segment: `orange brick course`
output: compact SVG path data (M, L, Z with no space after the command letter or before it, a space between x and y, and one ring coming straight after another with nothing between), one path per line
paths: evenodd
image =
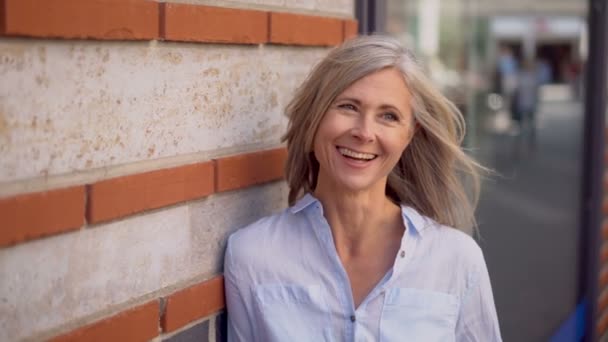
M109 341L147 341L159 335L159 303L157 299L151 302L120 313L116 315L77 329L64 335L59 336L51 340L53 342L84 341L82 342Z
M603 181L604 198L602 204L602 212L604 217L601 228L601 234L603 242L600 251L600 257L601 269L599 273L599 285L601 292L598 299L598 312L599 318L596 323L596 327L598 336L604 335L608 330L608 266L608 260L608 196L606 196L608 189L608 172L605 167ZM608 166L608 148L604 152L604 162L605 166ZM606 127L604 133L608 143L608 127Z
M163 333L170 333L178 330L192 322L209 316L225 309L224 281L222 274L211 279L176 292L167 297L164 312L160 311L160 304L158 299L136 307L128 309L112 316L74 330L51 339L52 342L82 341L148 341Z
M608 286L608 266L604 266L600 271L599 280L599 284L600 288L603 288Z
M216 191L219 192L238 189L261 183L282 179L284 174L283 170L287 154L286 148L284 148L270 150L243 154L221 158L216 160Z
M355 20L344 20L343 23L343 40L346 40L357 36L358 34L358 22Z
M11 36L25 36L43 38L119 40L147 40L162 39L173 41L249 44L259 44L266 43L320 46L334 46L349 38L357 36L357 20L343 20L336 18L277 12L272 12L178 3L168 3L149 0L49 0L44 1L32 0L0 0L0 34Z
M87 213L88 223L96 223L118 218L138 212L170 205L206 196L213 193L214 181L214 169L212 161L196 164L138 174L101 181L90 185Z
M608 288L606 289L604 289L601 293L598 302L598 310L600 313L604 311L607 307L608 309Z
M598 336L602 336L608 329L608 313L604 312L603 314L600 314L600 318L598 320L597 326L597 330Z
M38 193L26 194L0 200L0 216L1 220L0 241L0 247L63 232L79 229L84 223L85 199L85 186L80 186Z
M268 42L268 12L249 10L184 4L166 3L164 7L164 17L163 38L168 40L181 41L232 43L255 44Z
M66 38L126 40L149 40L158 38L158 3L153 1L139 0L40 0L3 0L4 4L4 27L3 34L21 36L27 36L49 38Z
M44 192L21 195L0 199L0 216L3 220L0 235L0 247L23 242L81 228L85 223L94 224L117 219L144 211L163 207L204 197L216 192L234 190L282 179L284 165L287 153L285 147L271 150L247 153L221 158L211 161L126 176L100 181L92 184Z
M288 13L271 12L270 15L270 42L278 44L303 45L334 46L342 42L344 37L343 26L342 20L334 18L312 16Z
M5 21L6 17L5 8L5 0L0 0L0 35L4 35L5 33Z
M169 296L166 301L166 307L165 312L161 319L162 328L164 332L172 332L182 327L191 322L208 316L225 308L224 283L223 276L216 276L215 278L177 292Z

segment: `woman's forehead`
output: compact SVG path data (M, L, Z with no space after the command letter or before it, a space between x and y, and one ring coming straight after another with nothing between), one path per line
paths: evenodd
M409 107L411 101L412 95L406 83L402 73L398 69L391 68L374 72L354 82L350 85L341 93L335 98L338 100L347 98L354 101L374 103L387 102L388 105Z

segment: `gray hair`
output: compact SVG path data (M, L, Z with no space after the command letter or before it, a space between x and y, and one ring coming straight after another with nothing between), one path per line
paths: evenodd
M287 131L281 140L287 142L288 155L285 169L287 182L289 186L289 204L293 205L301 195L315 190L319 167L313 152L313 141L321 120L336 97L356 81L375 72L388 68L400 70L413 97L412 104L416 129L412 140L389 175L386 188L386 195L396 203L410 206L439 223L458 228L469 233L476 227L474 212L479 196L481 172L486 170L460 148L465 132L464 118L456 106L444 96L426 75L425 71L412 52L391 37L375 35L354 38L331 50L327 56L315 66L286 108L289 123Z

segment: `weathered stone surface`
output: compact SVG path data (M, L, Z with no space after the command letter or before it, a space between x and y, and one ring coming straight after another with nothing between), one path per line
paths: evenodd
M327 49L266 46L230 46L203 44L46 41L0 40L0 156L0 195L2 191L2 183L99 169L113 166L255 144L269 146L277 146L286 124L283 111L295 88L304 78L312 65Z

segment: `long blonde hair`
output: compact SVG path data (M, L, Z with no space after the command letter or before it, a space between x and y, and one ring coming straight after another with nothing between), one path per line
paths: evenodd
M454 227L470 233L475 226L474 209L478 201L480 186L480 172L486 170L460 148L465 134L465 124L463 116L454 104L450 101L435 87L411 52L393 38L375 35L354 38L335 48L320 62L315 66L286 108L286 114L289 119L288 130L281 140L287 142L288 155L285 169L287 182L289 186L289 204L293 205L304 193L313 192L316 187L319 165L312 151L314 138L322 118L335 98L357 80L382 69L394 68L402 72L408 88L413 95L412 108L417 127L411 142L388 177L386 193L394 202L413 207L422 214L442 224Z

